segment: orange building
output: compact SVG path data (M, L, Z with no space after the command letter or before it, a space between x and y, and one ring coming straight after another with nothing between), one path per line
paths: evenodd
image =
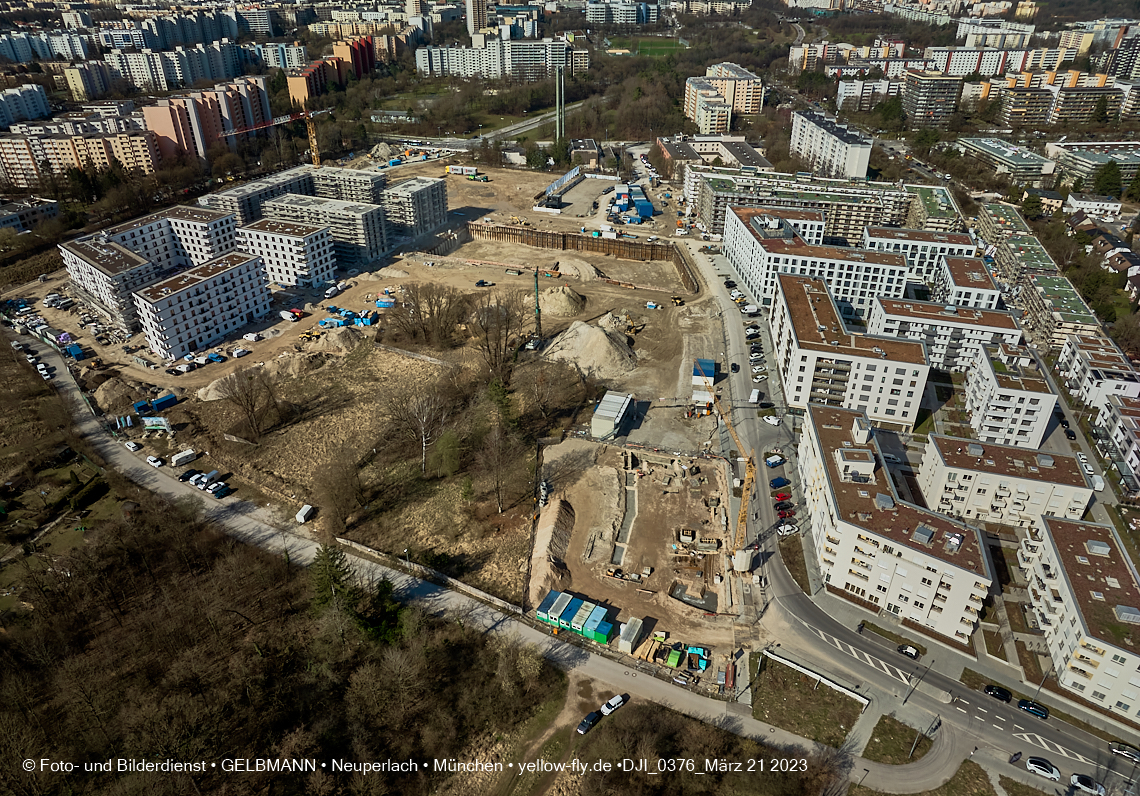
M376 55L372 36L362 36L358 38L334 42L333 49L333 55L350 65L352 72L358 80L375 69L376 63Z
M336 56L315 61L303 69L291 71L287 76L287 83L291 99L294 105L302 109L307 108L310 100L327 93L330 85L344 86L347 82L351 67L348 62Z

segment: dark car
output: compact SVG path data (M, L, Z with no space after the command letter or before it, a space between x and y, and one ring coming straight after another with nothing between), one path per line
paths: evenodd
M737 287L737 283L732 280L725 280L724 284L726 288L733 289Z
M601 717L599 712L594 711L586 715L577 728L577 732L584 735L597 724Z
M759 338L759 333L755 333L747 335L746 336L746 340L753 340Z
M770 488L775 489L790 485L790 482L787 478L781 477L770 480Z
M1065 428L1064 433L1067 439L1072 440L1076 440L1076 435L1074 431L1069 428Z
M195 475L199 474L199 471L195 469L189 469L182 473L178 477L179 482L186 482L190 480Z
M1063 418L1059 420L1060 424L1063 429L1070 429L1070 424L1068 420Z
M738 373L740 368L738 364L734 362L735 363L731 363L730 367L730 371L733 373Z
M785 499L779 501L774 504L774 509L778 511L785 510L795 507L791 501Z
M758 405L760 409L770 409L775 407L775 404L770 402L762 402Z
M793 517L796 515L796 511L793 509L786 510L782 510L777 512L777 516L781 519L785 519Z
M1019 709L1038 717L1042 719L1048 719L1049 713L1049 709L1031 700L1021 699L1018 704Z
M1012 695L1010 691L997 685L990 684L985 686L984 693L1006 703L1010 703L1012 699Z

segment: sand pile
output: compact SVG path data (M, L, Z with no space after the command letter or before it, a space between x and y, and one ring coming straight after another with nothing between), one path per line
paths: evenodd
M204 402L216 401L222 399L222 392L220 388L221 383L229 376L223 376L197 391L197 399ZM252 365L249 369L255 368L261 366L256 365Z
M306 352L307 353L285 355L268 363L264 366L267 374L274 378L294 378L302 375L321 366L327 360L321 354Z
M129 409L133 403L150 397L146 391L140 388L137 382L130 382L119 377L112 377L101 383L95 391L94 396L97 405L106 412L111 412Z
M540 307L543 314L567 317L576 315L582 312L586 303L586 298L566 286L557 286L542 291L539 296Z
M408 277L409 273L401 269L391 266L389 266L373 272L370 277L367 274L364 278L378 279L395 278Z
M381 160L386 162L392 158L393 149L387 144L381 143L374 146L370 152L370 157L377 160Z
M332 329L324 334L309 346L309 350L341 354L348 354L367 339L365 333L356 327L342 327Z
M546 358L565 361L575 364L586 375L602 379L615 379L636 368L636 356L625 341L624 337L576 320L567 330L553 339L544 354Z
M583 280L590 280L603 278L602 273L594 266L590 263L577 258L569 258L565 259L560 259L557 264L557 268L559 272L571 277L576 277Z

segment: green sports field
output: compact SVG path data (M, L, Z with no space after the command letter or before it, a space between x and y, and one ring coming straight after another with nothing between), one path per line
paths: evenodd
M651 57L661 57L678 50L685 49L685 45L680 44L676 39L657 37L638 37L634 38L622 37L615 37L610 39L609 49L627 49L636 54Z

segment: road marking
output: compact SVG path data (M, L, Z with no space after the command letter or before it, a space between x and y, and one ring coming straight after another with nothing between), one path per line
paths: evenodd
M1023 730L1024 728L1019 725L1016 725L1015 723L1014 727L1018 730Z
M849 644L814 627L808 628L828 644L858 660L875 668L885 674L904 683L910 683L910 675L896 667L874 656L855 648Z
M986 709L979 707L978 706L977 710L982 713L988 713L988 711Z
M1005 729L1003 726L996 724L991 725L1000 730L1004 730Z
M1070 750L1053 741L1048 740L1035 733L1020 733L1013 736L1035 745L1054 753L1062 755L1067 758L1089 765L1093 764L1093 761L1086 757Z
M967 713L967 711L961 707L955 705L956 709L965 714Z
M995 715L995 719L999 721L1004 721L1007 719L1003 716L999 715Z

